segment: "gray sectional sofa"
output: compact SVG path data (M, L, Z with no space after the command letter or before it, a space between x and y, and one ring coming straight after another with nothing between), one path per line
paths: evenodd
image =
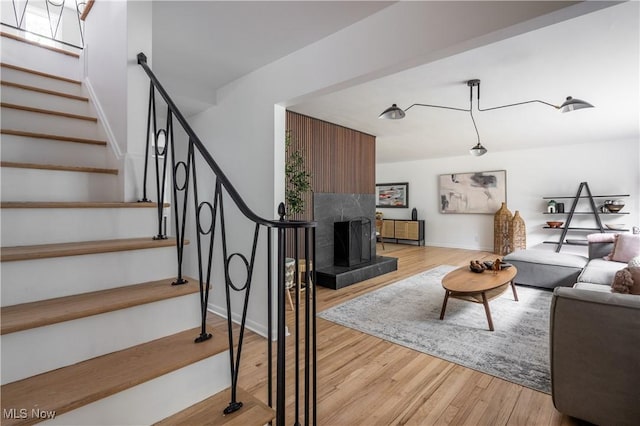
M637 425L640 420L639 390L640 376L640 296L574 288L559 287L554 290L550 319L550 361L553 403L558 411L597 425Z
M574 254L558 253L540 250L519 250L505 256L504 261L517 266L518 272L514 280L516 284L526 285L552 289L556 287L572 287L602 291L609 291L615 274L619 270L625 267L626 263L604 260L603 257L611 253L614 243L590 243L588 257ZM598 287L602 285L607 287Z
M599 425L637 425L640 420L639 388L640 376L640 295L611 293L611 284L617 271L623 268L628 264L602 259L613 250L613 243L589 243L589 257L530 250L509 254L503 259L519 268L515 283L540 286L554 289L550 318L550 361L553 403L557 410L568 415Z

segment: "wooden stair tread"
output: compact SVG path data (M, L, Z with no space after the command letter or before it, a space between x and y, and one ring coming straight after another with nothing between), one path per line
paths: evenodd
M118 170L116 169L76 166L68 166L48 164L27 163L3 161L0 161L0 167L18 168L35 169L42 170L65 171L73 172L96 173L118 175Z
M237 400L243 403L243 407L237 411L228 415L224 415L223 410L228 406L230 399L230 389L226 389L184 410L157 423L156 426L167 425L178 425L182 426L203 425L220 425L231 426L264 425L275 419L275 411L271 408L241 388L237 388Z
M58 116L67 118L83 120L86 121L97 122L97 118L95 117L58 111L27 106L23 105L14 104L5 102L0 102L0 107L13 109L43 114L50 115Z
M33 407L45 411L54 411L59 415L109 396L228 350L228 338L223 326L214 330L214 338L201 343L194 343L194 339L201 333L199 327L119 351L4 385L0 388L2 396L1 404L3 410L18 407L27 409L30 414ZM39 420L34 418L20 419L5 419L1 423L6 426L17 424L32 424Z
M72 209L77 208L142 208L157 208L158 204L154 202L30 202L7 201L3 202L0 202L0 208L5 209L28 209L51 208L68 208ZM164 203L162 207L169 207L170 203Z
M42 48L48 50L49 50L76 58L80 58L78 53L68 51L63 49L41 44L36 41L31 40L12 34L4 32L0 32L0 36L5 37L21 42Z
M170 238L162 240L155 240L150 237L136 238L77 242L37 245L6 247L0 249L0 262L40 259L58 257L82 255L114 252L175 246L176 242L175 238ZM184 244L188 244L187 239Z
M0 308L1 316L0 331L2 335L86 317L186 295L198 292L199 288L198 280L188 277L184 277L189 282L181 285L172 285L176 278L165 279L87 293L4 307Z
M67 93L45 89L39 87L27 85L22 84L13 82L5 81L0 81L0 84L3 86L12 87L24 90L32 91L45 94L77 100L85 102L90 101L87 97L75 95Z
M40 133L16 130L6 129L1 129L0 133L9 135L27 137L42 139L47 139L65 142L70 142L88 144L107 146L107 142L102 140L98 140L85 138L81 138L59 135Z

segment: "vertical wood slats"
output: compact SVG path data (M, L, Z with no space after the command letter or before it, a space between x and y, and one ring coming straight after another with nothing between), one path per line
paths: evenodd
M313 192L375 194L375 137L364 133L293 112L287 111L286 121L288 130L291 134L291 147L302 152L307 170L312 174L311 183L312 191L305 195L305 213L294 218L304 220L313 220Z
M294 215L289 219L300 220L313 220L313 193L342 193L375 194L375 136L303 115L287 110L286 121L286 127L291 135L291 149L300 151L303 155L306 169L311 175L311 191L304 195L305 207L304 213ZM286 249L289 256L294 256L294 242L288 236ZM300 244L299 253L304 257L304 248Z

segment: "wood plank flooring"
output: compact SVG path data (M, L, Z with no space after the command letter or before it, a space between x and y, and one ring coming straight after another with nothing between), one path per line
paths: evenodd
M580 425L584 423L557 412L553 406L551 396L463 367L318 318L318 424L330 426L379 425ZM441 264L464 265L471 260L494 260L497 256L487 252L458 249L401 245L386 243L384 251L378 243L378 254L398 258L398 271L338 290L317 288L317 310L322 310ZM245 341L239 386L265 402L267 393L266 370L267 340L250 332ZM293 399L287 399L287 424L293 424ZM293 389L293 367L289 366L287 377L287 388ZM287 310L289 329L293 334L294 321L293 311ZM288 350L293 352L293 338L287 338ZM221 318L212 315L209 321L213 324L220 322Z

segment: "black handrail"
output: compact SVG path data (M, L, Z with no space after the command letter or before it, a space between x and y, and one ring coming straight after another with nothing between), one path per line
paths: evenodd
M296 289L295 337L295 423L300 424L299 400L300 394L299 358L301 354L300 344L304 344L304 423L316 425L316 373L315 270L315 222L286 221L284 203L279 204L279 220L264 219L253 212L244 201L201 141L151 70L143 53L138 53L137 60L150 79L150 88L147 126L146 151L142 201L147 203L147 179L150 157L155 159L156 195L158 199L158 234L154 238L167 238L163 207L168 169L172 172L172 198L177 250L177 278L173 284L178 285L188 282L181 274L186 231L187 209L190 187L193 195L200 298L201 326L200 335L194 340L200 343L213 337L207 330L206 319L213 268L214 240L219 230L224 270L231 385L231 400L224 413L229 414L242 408L242 402L237 400L237 389L246 322L261 229L265 228L267 242L266 288L268 293L267 344L268 403L273 408L272 329L272 266L273 262L272 243L272 231L277 230L277 305L276 404L276 425L284 425L286 392L286 339L285 284ZM255 225L249 257L228 251L224 199L225 192L242 215ZM306 294L304 307L300 302L301 281L299 271L302 261L297 251L294 259L287 259L285 251L287 235L292 231L297 244L299 233L303 235L305 246L305 272ZM200 175L196 172L196 153L202 158L209 169L203 173L212 172L214 185L213 200L200 202L197 183ZM231 299L231 291L244 294L237 343L234 340ZM177 161L173 121L174 116L188 139L186 160ZM247 273L246 282L237 286L231 277L230 264L234 259L243 263ZM160 94L167 107L166 125L159 130L155 92ZM301 309L305 311L304 328L304 341L300 341ZM159 148L161 138L164 146Z
M222 185L231 197L234 202L245 216L250 220L256 223L270 227L277 228L315 227L314 222L293 222L277 221L265 219L257 215L249 208L226 176L190 126L152 71L147 64L147 56L143 53L139 53L137 56L138 61L149 77L154 87L161 95L180 124L199 151L203 158L211 168L215 174L220 180Z

